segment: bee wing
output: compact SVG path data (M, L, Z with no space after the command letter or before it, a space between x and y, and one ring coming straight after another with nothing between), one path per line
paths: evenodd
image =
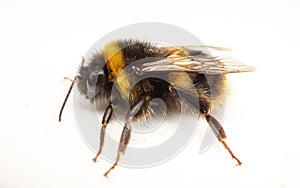
M202 74L220 74L235 73L255 71L254 67L246 65L241 63L236 60L226 56L213 56L209 54L203 53L198 55L185 57L175 55L172 55L164 59L144 63L137 66L133 67L138 74L142 74L154 72L190 72Z
M208 46L202 45L204 46L185 46L179 47L185 51L190 52L194 52L210 54L216 52L227 52L232 50L229 48L214 46Z
M214 54L222 52L224 53L225 52L231 51L231 49L229 48L213 46L197 45L199 46L169 46L161 47L169 51L174 51L179 50L183 51L187 54L191 56L199 55L202 54L202 55L207 54Z

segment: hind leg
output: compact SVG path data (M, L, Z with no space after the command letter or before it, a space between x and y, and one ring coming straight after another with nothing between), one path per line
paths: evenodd
M241 165L242 163L233 153L227 144L224 140L225 138L226 140L226 135L224 130L220 123L213 117L209 114L205 114L206 121L207 121L217 138L224 146L226 150L227 149L231 156L231 157L237 161L237 165Z

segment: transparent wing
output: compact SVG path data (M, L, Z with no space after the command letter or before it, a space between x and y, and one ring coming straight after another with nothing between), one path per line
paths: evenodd
M174 52L174 51L178 50L182 51L191 56L203 54L217 54L227 52L232 50L229 48L213 46L197 45L199 46L165 46L161 48L165 48L168 51Z
M227 56L215 56L210 54L203 50L200 50L198 45L198 47L181 47L186 52L187 56L174 55L172 54L167 57L167 58L159 60L155 60L151 62L147 62L133 67L133 68L138 74L142 74L154 72L192 72L202 74L220 74L235 73L255 71L254 67L243 64L236 60ZM214 47L208 47L210 48L214 48L217 50L227 50L226 48ZM203 46L203 48L208 48L207 46Z

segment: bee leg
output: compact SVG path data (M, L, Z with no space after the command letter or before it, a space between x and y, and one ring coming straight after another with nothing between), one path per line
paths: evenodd
M230 154L232 158L236 160L238 164L236 165L241 165L242 163L233 153L227 144L224 140L225 138L226 140L226 135L224 130L220 123L213 117L211 115L207 114L205 114L205 117L207 121L217 138L224 146L226 150L227 149Z
M112 106L110 103L108 107L107 107L103 116L102 123L102 125L100 133L100 140L99 149L96 155L93 159L94 162L96 162L99 155L101 154L104 143L104 139L106 127L108 123L111 118L113 110Z
M127 113L125 123L121 136L120 140L119 145L117 156L115 162L112 166L104 175L104 176L108 177L107 176L111 170L113 170L118 163L121 154L125 154L124 153L129 142L130 137L131 133L131 127L130 123L135 117L139 111L140 111L146 100L143 97L143 99L139 101L136 105L133 106L131 110Z

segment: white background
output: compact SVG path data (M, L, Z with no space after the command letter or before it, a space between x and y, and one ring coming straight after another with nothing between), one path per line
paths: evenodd
M299 122L299 60L300 24L299 2L295 1L216 1L126 1L121 2L111 1L104 2L87 0L83 1L0 1L0 31L1 75L0 162L0 188L19 187L129 187L258 187L299 187L300 152L298 148ZM173 159L159 166L146 169L130 169L118 167L110 175L110 180L101 176L111 164L101 160L96 165L92 161L94 154L83 141L77 129L71 100L67 103L62 123L58 123L58 114L61 104L69 86L69 82L63 81L63 76L74 77L82 57L94 43L105 34L122 26L144 21L154 21L170 23L186 29L195 35L206 44L233 48L231 55L243 62L257 67L257 72L231 75L232 93L223 124L226 129L230 146L244 163L241 167L234 166L235 163L221 145L216 142L205 154L198 154L201 135L206 129L206 125L200 126L194 138L187 148Z

